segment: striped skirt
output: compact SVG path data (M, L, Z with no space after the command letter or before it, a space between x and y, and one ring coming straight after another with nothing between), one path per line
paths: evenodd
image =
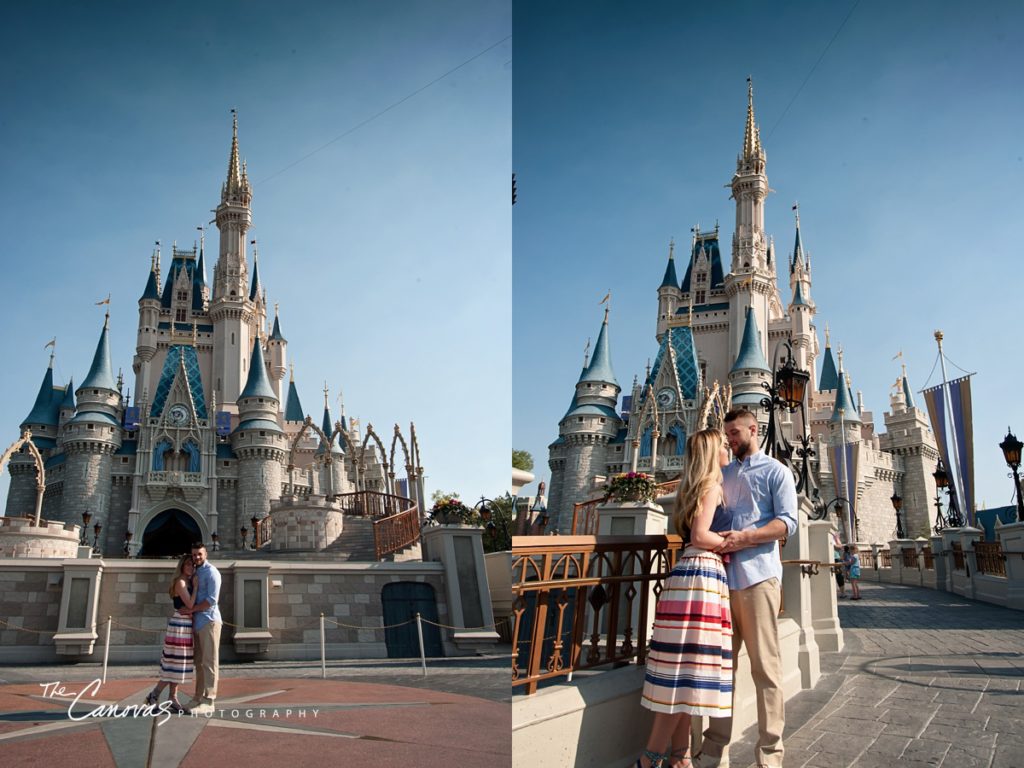
M193 672L193 633L191 616L181 615L176 610L173 616L169 619L164 639L159 680L180 685L190 679Z
M665 583L657 604L650 648L647 658L642 704L653 711L670 714L687 712L697 716L727 717L731 715L733 685L732 628L728 585L724 565L719 555L689 545Z

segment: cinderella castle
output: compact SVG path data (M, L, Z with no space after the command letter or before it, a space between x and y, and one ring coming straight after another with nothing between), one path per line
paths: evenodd
M629 393L619 401L622 390L613 371L607 309L593 350L576 383L569 408L559 423L559 437L549 446L549 511L559 533L570 533L574 504L600 497L606 477L631 470L652 473L660 483L679 477L687 435L703 427L709 411L729 405L755 411L765 435L769 412L760 404L788 342L796 367L813 375L807 393L807 424L801 424L799 414L783 414L782 428L792 443L800 433L810 438L814 454L811 467L823 505L834 499L854 506L854 524L839 524L846 541L885 542L895 537L896 519L891 496L901 496L906 536L928 535L935 484L932 476L939 455L925 412L917 408L904 370L892 388L884 432L877 431L873 414L865 409L861 392L855 393L840 349L834 355L826 326L824 349L819 345L810 256L802 244L798 209L793 250L783 256L782 268L788 279L784 300L779 283L779 260L764 223L764 202L769 190L764 150L755 118L752 87L748 85L748 107L742 147L730 185L736 211L728 272L724 266L719 228L706 233L695 227L681 282L672 243L669 247L668 262L657 290L656 356L641 380L635 376Z
M227 171L214 219L219 232L219 250L210 286L203 243L185 250L174 247L166 277L161 269L159 248L154 254L141 296L133 367L135 400L129 403L121 373L115 377L111 359L108 311L89 371L78 386L53 381L53 353L36 399L22 424L45 462L44 519L81 525L87 519L86 542L105 554L157 556L183 552L193 540L211 541L230 551L243 548L251 521L263 519L281 498L332 498L354 491L394 492L397 486L380 439L368 429L375 442L368 450L356 423L331 419L326 386L321 427L304 413L288 363L288 346L276 307L270 328L266 292L260 279L255 240L250 263L246 236L252 222L252 190L244 162L240 162L236 116ZM37 472L31 456L24 450L10 462L11 483L6 510L7 516L32 515L36 506ZM416 496L414 470L403 491Z

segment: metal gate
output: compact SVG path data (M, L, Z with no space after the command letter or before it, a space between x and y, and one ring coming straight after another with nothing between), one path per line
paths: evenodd
M398 582L385 585L382 591L383 616L385 628L385 641L389 658L407 658L420 656L416 624L413 620L417 611L426 621L439 622L434 591L431 585L418 582ZM444 655L439 627L424 621L422 625L425 652L427 656L439 657Z

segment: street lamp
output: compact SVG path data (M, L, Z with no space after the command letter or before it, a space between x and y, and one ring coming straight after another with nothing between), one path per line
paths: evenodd
M903 539L905 534L900 513L901 512L903 499L898 493L894 492L893 496L889 497L895 511L896 521L896 534L898 539Z
M219 551L220 547L219 542L219 536L217 532L212 532L211 536L213 544L213 551Z
M1017 517L1019 522L1024 522L1024 499L1022 499L1019 472L1021 461L1021 454L1024 444L1014 436L1008 426L1008 432L1000 446L1007 464L1011 470L1015 485L1017 509Z
M493 545L497 546L499 542L499 532L501 535L500 543L511 545L511 535L507 520L501 514L495 515L491 507L497 503L481 495L480 501L475 504L473 508L484 522L484 526ZM515 503L510 497L510 503Z
M257 534L259 519L256 515L253 515L250 521L252 526L252 530L253 534L252 539L252 547L254 550L257 549Z
M799 409L801 416L801 431L798 437L800 446L795 452L802 460L795 490L810 497L814 495L809 469L809 461L815 454L807 428L805 401L807 386L810 380L810 373L798 368L793 357L791 344L784 339L776 348L773 360L773 376L771 384L763 381L762 386L768 393L759 404L769 412L768 427L762 447L766 453L792 469L792 459L794 449L778 426L775 413L776 409L784 410L791 414ZM774 366L778 362L779 350L784 345L787 356L780 366Z
M80 543L81 546L87 546L87 530L92 517L91 513L87 510L82 512L81 518L83 522Z
M98 542L99 537L102 525L98 522L93 525L94 537L94 543L93 552L96 554L101 554L101 551Z
M242 548L243 550L247 548L247 544L248 528L244 525L240 528L240 532L242 540Z
M956 504L955 489L951 487L949 475L944 468L940 457L933 476L936 484L936 493L935 502L937 511L935 530L937 534L946 527L962 527L964 523ZM943 518L941 504L941 493L944 489L947 493L949 500L946 516Z
M127 558L130 557L130 547L133 534L131 531L126 531L125 535L125 539L123 549L124 556Z

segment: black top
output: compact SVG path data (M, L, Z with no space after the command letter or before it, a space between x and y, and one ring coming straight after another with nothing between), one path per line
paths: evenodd
M175 609L179 610L185 607L185 603L179 596L175 595L173 598L173 604ZM187 582L187 589L191 597L192 594L192 586L191 582Z

